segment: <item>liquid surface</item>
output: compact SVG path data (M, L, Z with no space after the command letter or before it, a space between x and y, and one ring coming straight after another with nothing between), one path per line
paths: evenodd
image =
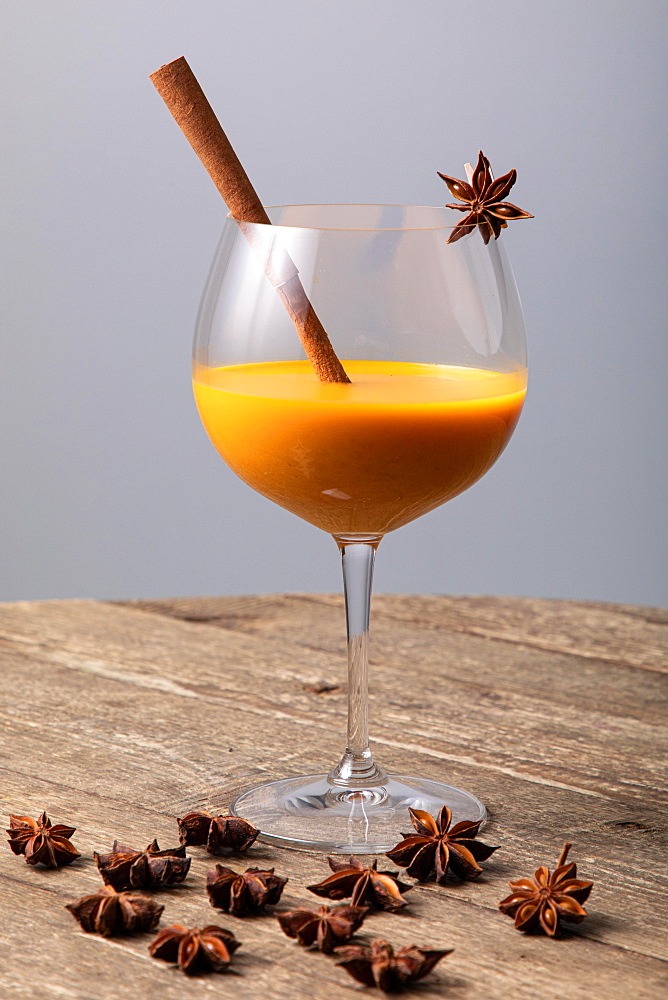
M195 370L194 391L200 417L214 445L232 470L255 490L322 529L335 534L382 534L405 524L454 497L477 481L498 458L514 429L524 401L527 372L501 374L473 368L392 362L343 360L352 384L320 382L307 361L261 363Z

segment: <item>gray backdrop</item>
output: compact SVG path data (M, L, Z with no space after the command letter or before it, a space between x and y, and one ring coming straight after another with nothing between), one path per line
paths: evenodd
M224 467L199 425L189 386L190 339L197 304L226 208L146 77L163 63L186 54L265 203L346 201L439 204L450 198L435 171L455 173L483 147L498 173L517 166L520 178L510 198L537 216L504 232L525 307L530 340L531 390L519 429L498 465L470 492L383 541L378 562L377 590L516 594L666 604L665 501L666 296L665 267L665 0L588 0L476 2L441 0L7 0L0 13L2 110L2 503L0 598L120 597L338 589L338 561L332 539L251 492Z

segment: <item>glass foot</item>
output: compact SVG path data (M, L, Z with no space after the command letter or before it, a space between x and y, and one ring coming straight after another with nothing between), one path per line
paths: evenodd
M464 820L483 822L486 816L485 806L470 793L444 783L400 775L389 775L383 786L360 790L350 790L332 785L323 773L271 782L243 792L233 802L230 808L232 814L243 817L261 830L258 840L284 847L344 854L372 854L388 852L401 838L401 833L413 830L407 807L425 810L435 816L443 804L447 804L453 812L453 824Z

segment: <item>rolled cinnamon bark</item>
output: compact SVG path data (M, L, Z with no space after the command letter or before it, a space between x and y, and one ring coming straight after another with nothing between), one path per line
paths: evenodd
M150 78L174 118L223 197L231 214L253 246L252 230L243 223L272 224L253 186L185 58L181 57L151 74ZM265 265L265 272L278 293L294 324L308 358L321 381L350 382L333 348L326 332L306 294L298 275L298 269L285 251L277 261L275 253Z

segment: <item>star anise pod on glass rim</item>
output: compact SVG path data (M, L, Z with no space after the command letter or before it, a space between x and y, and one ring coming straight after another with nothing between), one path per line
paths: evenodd
M356 906L367 905L391 912L397 912L408 904L401 894L411 889L410 885L400 882L396 877L396 873L377 870L377 859L368 867L352 855L347 862L340 862L331 857L327 859L333 873L321 882L307 887L309 891L319 896L337 900L351 897L351 905Z
M190 868L191 860L186 854L185 845L161 851L155 838L142 852L114 840L111 852L104 854L93 853L95 860L104 882L118 889L135 888L155 888L162 885L173 885L183 882Z
M481 150L475 167L468 182L437 172L455 198L459 199L459 203L449 203L446 207L469 213L454 229L447 241L452 244L478 227L486 245L493 235L497 240L502 229L507 227L507 220L533 218L533 216L511 203L504 201L516 181L516 169L511 170L497 179L493 178L489 161Z
M546 866L537 867L533 877L522 878L509 883L513 892L499 903L500 912L514 919L515 926L519 931L544 933L552 938L559 932L561 921L580 922L588 915L582 904L588 899L594 882L577 879L577 867L575 863L567 864L566 860L572 844L565 842L555 869L551 874Z
M228 867L218 864L207 873L207 892L212 907L224 910L234 916L241 917L261 911L264 907L278 902L288 879L275 875L273 868L265 870L252 867L239 874Z
M10 815L10 828L6 831L9 836L9 846L15 855L25 855L27 864L34 865L41 863L52 869L70 864L81 855L69 841L77 828L61 825L52 825L51 821L44 810L36 821L27 816Z
M158 923L164 907L154 902L150 897L140 894L119 893L111 886L100 886L97 893L84 896L65 906L85 931L108 937L154 930Z
M148 947L151 957L176 964L187 976L209 971L224 972L230 964L233 954L241 945L232 932L217 925L209 925L201 929L195 928L188 929L181 925L175 924L162 929Z
M451 953L454 949L434 950L420 948L414 945L402 947L396 953L390 943L382 939L373 939L369 945L349 945L336 948L334 952L342 958L338 965L342 966L353 978L366 985L377 987L385 992L394 992L426 976L442 958Z
M227 850L237 853L243 853L253 844L260 831L245 819L230 815L211 815L207 812L194 810L177 820L179 828L179 836L181 844L191 846L205 846L208 852L215 855Z
M475 839L479 830L480 822L462 821L451 828L452 814L447 805L442 805L436 820L426 811L408 808L416 834L401 834L405 838L387 853L388 857L401 867L406 868L407 874L423 882L433 878L440 884L445 884L448 872L462 879L472 879L478 877L483 870L477 862L487 860L498 847L491 847Z
M283 931L288 937L296 938L301 945L307 947L315 943L320 951L329 954L333 951L335 946L346 944L361 926L368 911L368 907L352 906L347 905L331 908L323 904L315 911L303 908L277 914L277 918Z

